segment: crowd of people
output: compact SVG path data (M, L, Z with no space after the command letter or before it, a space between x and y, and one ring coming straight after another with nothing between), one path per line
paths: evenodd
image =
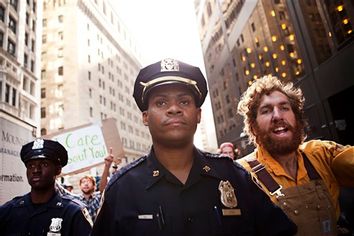
M75 196L54 182L67 162L68 156L64 147L58 142L39 138L23 146L21 152L21 158L27 168L27 176L31 191L26 195L17 197L0 207L0 235L190 235L327 235L350 234L350 222L344 230L336 224L341 220L351 220L344 217L339 200L341 187L354 188L354 147L324 140L306 140L304 110L304 98L301 90L290 83L285 83L272 76L265 76L255 81L243 94L238 105L238 113L244 117L244 132L255 146L255 151L243 158L232 142L220 144L220 153L213 154L197 149L193 143L194 135L202 114L201 107L208 92L206 81L199 68L173 59L164 59L140 70L135 82L133 95L137 105L141 111L143 124L147 126L153 139L150 152L122 168L110 177L109 170L113 162L112 150L106 159L99 189L95 192L96 182L92 176L82 176L79 184L82 194Z

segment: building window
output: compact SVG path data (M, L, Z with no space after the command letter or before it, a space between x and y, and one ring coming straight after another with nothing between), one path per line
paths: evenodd
M41 71L41 80L44 80L46 77L46 71L47 70L43 69Z
M29 20L30 16L28 12L26 12L26 25L29 25Z
M15 106L16 106L17 91L14 87L12 90L12 105Z
M8 53L9 53L14 56L15 56L16 49L16 45L13 41L9 39L8 43L8 47L7 49Z
M41 98L46 98L46 88L41 88Z
M256 28L255 29L255 24L253 23L251 23L251 27L253 32L255 32Z
M59 66L61 67L58 67L58 75L61 75L62 76L64 72L63 71L63 66Z
M34 72L35 64L34 60L31 60L31 64L30 68L31 72Z
M63 40L63 32L61 30L59 33L58 31L58 36L60 40Z
M42 22L42 24L43 28L47 26L47 19L43 19Z
M28 46L28 41L29 41L28 37L28 33L26 31L25 36L25 45Z
M12 32L16 34L16 27L17 23L15 19L11 16L9 16L9 21L8 25Z
M5 7L1 5L0 6L0 19L3 23L5 20Z
M48 35L44 34L42 36L42 44L45 44L47 40L47 36Z
M58 17L58 21L61 23L62 23L64 18L63 15L59 15Z
M35 32L36 28L36 24L35 20L32 20L32 31Z
M41 129L41 134L42 136L47 134L47 130L44 128Z
M0 48L2 48L4 40L4 34L1 30L0 32Z
M91 80L91 73L92 72L88 71L88 80Z
M208 1L207 8L208 17L210 17L212 13L211 3L209 2Z
M17 11L18 0L11 0L9 1L11 6Z
M10 85L8 84L6 84L5 89L5 102L8 103L9 103L10 97Z
M41 118L45 118L46 116L46 108L45 107L41 107Z
M30 83L30 91L29 91L32 96L36 95L35 94L35 84L32 80Z
M93 117L93 109L94 108L90 107L90 117Z
M62 58L63 56L63 48L59 48L58 51L58 58Z
M28 56L25 52L24 57L24 65L27 69L28 63Z

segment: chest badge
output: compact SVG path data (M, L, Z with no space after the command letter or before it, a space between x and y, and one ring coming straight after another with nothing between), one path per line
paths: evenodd
M228 181L220 181L219 186L218 188L221 194L221 196L220 196L222 204L226 207L231 208L235 208L237 205L237 201L234 189L230 182Z
M52 218L51 221L51 225L49 227L50 232L52 233L56 233L60 232L60 231L62 227L61 222L62 224L63 219L61 218Z

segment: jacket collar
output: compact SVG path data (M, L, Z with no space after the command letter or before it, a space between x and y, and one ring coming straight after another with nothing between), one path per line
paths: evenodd
M55 192L53 196L53 197L46 203L42 205L46 205L46 208L64 208L63 199ZM18 207L25 207L32 206L33 204L31 200L30 193L28 193L25 195L16 202L15 206Z
M194 147L194 159L193 163L186 185L191 185L195 183L203 176L209 176L214 178L221 179L222 174L221 176L217 171L213 164L206 158L203 152ZM164 178L171 180L173 175L157 160L156 156L152 147L150 152L147 157L147 173L146 189L150 188L161 179Z

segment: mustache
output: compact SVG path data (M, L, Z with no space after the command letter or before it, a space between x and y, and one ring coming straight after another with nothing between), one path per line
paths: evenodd
M294 127L287 122L283 120L275 120L277 121L273 121L270 127L271 131L272 130L279 127L284 127L291 131L294 131L295 127Z

